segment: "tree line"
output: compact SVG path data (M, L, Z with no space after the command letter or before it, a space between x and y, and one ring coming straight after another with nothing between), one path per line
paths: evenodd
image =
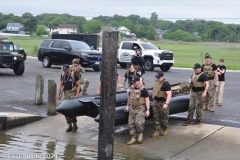
M164 20L159 19L156 12L151 13L151 17L149 19L138 15L132 14L128 16L123 16L115 14L114 16L101 16L95 17L90 20L86 20L86 18L81 16L75 16L67 14L52 14L46 13L35 16L28 12L26 12L21 16L17 16L13 14L6 14L0 13L0 30L5 29L8 22L16 23L20 23L24 25L24 30L30 33L30 34L35 33L39 35L47 34L44 28L45 25L51 29L57 28L59 24L76 24L78 28L78 32L83 33L99 33L101 29L101 26L108 26L117 27L124 26L137 35L137 38L146 38L150 40L158 40L158 35L155 29L160 29L164 31L162 39L176 40L187 41L191 42L200 41L208 41L231 42L240 42L240 25L234 24L225 24L221 22L215 21L197 20L199 19L189 20L178 20L175 22Z

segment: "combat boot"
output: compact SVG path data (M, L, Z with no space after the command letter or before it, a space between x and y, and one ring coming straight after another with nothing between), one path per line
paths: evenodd
M204 105L204 108L203 106L202 111L204 111L208 110L208 106Z
M217 104L218 106L222 106L222 102L218 102Z
M216 100L215 104L218 104L218 100Z
M143 141L143 133L139 133L138 136L138 140L137 138L138 143L142 143Z
M73 125L72 132L76 132L78 128L77 124L75 123L73 123Z
M159 136L159 131L157 130L156 129L152 135L151 133L151 137L154 138Z
M213 106L209 106L209 110L210 112L214 112Z
M191 120L187 120L187 121L183 123L183 126L186 126L191 125Z
M193 125L197 125L201 124L201 121L200 120L196 120L193 124Z
M167 130L166 129L162 131L161 136L163 136L167 135Z
M136 142L136 138L134 137L132 137L130 141L127 142L127 145L131 145L135 143Z
M82 95L86 96L90 95L85 91L84 92L83 90Z
M66 132L69 132L73 130L72 124L69 124L68 129L67 127Z

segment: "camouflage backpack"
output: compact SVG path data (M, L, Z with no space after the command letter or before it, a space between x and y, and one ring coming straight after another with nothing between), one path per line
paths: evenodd
M171 87L172 93L173 95L180 94L189 94L190 90L190 84L186 82L182 82L184 83L181 83L177 85Z

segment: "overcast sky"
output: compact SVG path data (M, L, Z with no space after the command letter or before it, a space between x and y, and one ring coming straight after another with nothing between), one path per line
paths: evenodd
M102 15L103 16L112 16L116 14L126 16L133 14L140 15L138 16L143 17L150 18L152 12L157 12L159 19L169 20L173 21L183 19L181 20L190 19L200 19L220 21L226 23L231 23L240 24L240 0L203 0L199 1L193 0L1 0L0 5L0 10L3 14L7 14L12 13L21 16L23 13L28 12L32 13L35 16L44 13L56 13L60 14L67 13L71 15L79 16L83 16L89 19Z

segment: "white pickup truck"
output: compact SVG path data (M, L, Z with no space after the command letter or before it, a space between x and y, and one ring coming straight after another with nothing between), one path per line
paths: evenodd
M173 66L174 62L174 55L172 51L165 50L161 50L161 49L156 47L156 46L149 42L131 41L122 41L119 47L118 52L117 59L118 57L118 62L122 68L125 68L127 63L131 61L132 56L135 54L135 50L138 49L142 50L142 57L144 57L145 61L145 70L150 71L151 71L155 68L153 67L160 67L162 71L167 71Z

